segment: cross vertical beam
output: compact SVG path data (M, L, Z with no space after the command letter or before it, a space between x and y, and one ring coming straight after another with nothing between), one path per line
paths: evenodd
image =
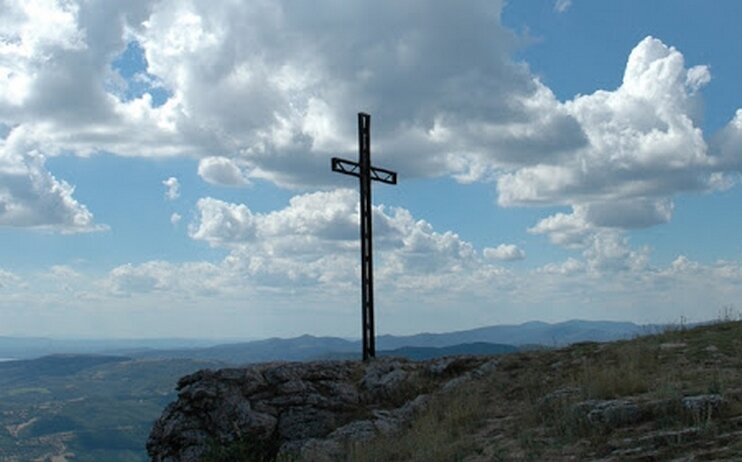
M355 162L337 158L332 159L332 170L341 173L359 177L360 204L361 278L362 330L363 352L363 360L366 361L375 357L374 291L373 276L372 227L372 205L371 180L379 181L389 184L396 184L397 178L396 172L371 166L370 155L370 115L365 113L358 113L359 161Z
M360 223L362 292L361 299L362 306L363 352L364 361L375 356L375 341L373 275L372 234L372 207L370 165L370 115L358 113L359 149L360 179Z

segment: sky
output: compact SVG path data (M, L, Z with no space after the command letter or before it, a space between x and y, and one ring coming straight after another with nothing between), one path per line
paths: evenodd
M650 323L705 321L737 308L742 292L742 182L742 54L741 3L735 0L559 0L436 2L421 0L338 1L58 0L0 0L0 335L100 338L260 338L309 334L356 338L361 335L357 180L330 171L330 157L357 158L357 112L370 112L372 164L398 172L398 185L373 184L377 334L439 332L536 320L555 322L573 319L617 320Z

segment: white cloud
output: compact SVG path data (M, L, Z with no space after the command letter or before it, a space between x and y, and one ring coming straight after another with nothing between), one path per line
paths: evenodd
M37 76L32 72L32 68L49 60L52 49L69 50L84 50L85 46L83 34L77 25L78 8L74 3L38 0L32 0L21 2L3 2L0 20L0 79L4 82L0 87L0 115L29 103L32 98Z
M680 255L673 261L667 271L671 273L687 273L698 272L702 268L700 264L696 262L693 262L683 255Z
M664 268L642 264L640 252L629 251L620 236L604 236L583 255L516 274L476 260L447 232L422 239L436 244L421 247L437 249L418 252L402 272L395 264L409 255L392 246L378 252L377 281L377 318L379 333L419 332L430 329L447 330L499 323L523 322L532 319L555 321L572 318L595 319L631 319L641 322L673 322L683 316L692 321L715 319L720 308L735 302L742 294L742 264L726 260L705 264L681 256ZM228 256L218 264L203 262L172 263L155 261L117 266L101 279L85 274L69 278L60 276L60 281L73 281L72 288L47 285L32 274L27 285L4 286L4 296L0 303L6 326L13 326L19 315L32 309L36 323L54 314L48 306L61 306L65 319L74 320L77 327L65 325L66 331L112 319L121 330L122 312L140 335L155 331L161 336L187 333L197 335L209 318L220 320L212 331L219 336L245 336L296 335L301 333L358 335L356 301L358 286L358 256L355 248L322 256L303 253L265 254L256 242L231 248ZM172 321L171 330L161 330L163 319ZM404 243L410 252L422 248ZM432 264L419 264L427 255ZM24 308L14 312L13 303Z
M138 265L130 264L121 265L111 270L106 279L102 281L102 285L112 294L118 296L131 296L137 294L145 294L159 292L167 293L178 298L184 298L214 295L229 285L220 281L222 274L218 267L210 263L204 262L191 262L180 264L174 264L163 261L150 261Z
M172 213L170 218L171 224L175 226L182 220L182 216L179 214L175 212L173 213Z
M43 2L9 2L2 23L10 40L0 50L2 88L17 88L0 99L0 124L25 128L44 142L39 152L49 156L71 151L84 156L104 150L118 155L155 156L185 155L200 158L198 172L206 182L240 186L257 177L288 187L328 186L340 180L327 172L327 158L355 152L355 111L361 109L373 113L372 136L376 160L406 177L452 175L460 181L497 180L500 206L559 205L584 208L584 218L590 225L618 228L645 227L670 220L674 194L717 187L725 171L739 169L742 164L735 121L719 136L712 156L697 123L701 110L699 90L711 80L707 66L686 67L682 53L648 36L630 54L620 88L603 90L563 103L524 66L510 59L518 40L500 24L501 2L484 0L431 6L422 0L401 5L390 0L375 3L373 10L355 2L340 6L328 0L301 7L283 2L217 3L164 0L154 2L47 2L45 17L27 13ZM138 72L167 91L167 101L158 106L149 92L127 99L113 89L123 78L111 63L134 40L143 52L147 68ZM565 12L571 2L559 0L554 9Z
M556 0L554 6L554 10L559 13L563 13L567 11L572 5L572 0Z
M520 168L498 179L499 203L506 206L528 204L570 205L574 208L583 208L584 220L594 225L621 228L643 227L669 221L672 211L671 197L679 192L709 189L715 160L708 155L706 143L696 123L698 115L696 90L708 81L708 70L704 67L685 68L682 53L649 36L638 44L630 54L622 85L614 91L598 91L590 95L581 95L563 105L564 109L579 122L589 141L587 145L556 161Z
M244 205L229 204L212 198L201 198L196 205L199 213L199 222L191 227L190 234L193 239L205 240L212 245L217 245L248 240L255 236L255 226L252 212Z
M200 199L197 204L198 218L191 228L191 238L204 240L213 245L234 245L245 244L262 240L270 240L272 245L278 245L281 249L292 250L307 247L308 252L313 246L306 246L303 240L309 238L328 242L353 241L358 240L358 226L357 193L349 189L340 189L331 191L311 193L294 196L286 208L266 214L254 214L245 204L233 204L210 198ZM391 231L388 224L389 218L375 206L375 237L382 241Z
M104 230L105 226L95 224L92 213L73 197L74 187L65 182L54 177L45 167L45 157L38 151L39 145L36 141L31 141L33 134L29 134L24 128L14 128L5 139L0 141L0 226L23 227L72 233Z
M590 306L602 297L642 296L659 306L671 306L658 286L685 283L696 290L703 284L687 277L691 270L714 280L722 294L734 294L739 265L727 262L710 265L678 259L667 270L650 267L647 248L633 249L623 231L669 222L676 194L728 187L742 168L742 109L708 144L700 129L701 90L712 78L706 66L687 66L681 52L649 36L631 50L621 85L562 102L524 65L511 60L518 39L500 24L501 2L485 0L457 3L385 0L371 4L320 0L304 5L278 1L232 2L178 1L5 1L0 15L0 225L74 232L100 229L89 210L75 199L72 186L48 172L43 159L60 155L93 155L102 151L125 156L185 156L199 160L198 174L210 184L241 186L256 178L293 188L326 188L341 180L327 169L330 155L352 156L356 149L355 111L371 111L374 162L399 171L402 177L450 175L461 181L496 181L501 206L548 205L565 209L537 222L530 230L576 252L572 258L534 270L545 284L535 291L528 275L516 275L493 264L501 258L522 256L522 249L505 245L481 251L452 231L439 231L404 209L375 206L378 279L400 296L414 288L428 307L452 293L483 297L477 303L498 312L530 303L562 303L566 314L572 305ZM106 278L104 288L117 295L228 293L228 287L275 287L327 297L357 283L357 193L348 189L296 195L285 209L266 214L213 198L200 199L189 235L228 254L219 264L150 262L116 267ZM126 95L130 85L113 64L132 41L142 48L147 65L133 79L150 87L137 95ZM567 11L571 1L555 1L555 11ZM152 94L158 85L167 97L163 104ZM173 212L171 222L176 225L182 218Z
M17 286L22 285L23 282L22 279L13 273L0 268L0 289L3 289Z
M548 263L535 271L538 273L554 274L565 275L569 275L582 272L586 264L574 258L570 257L562 263Z
M375 3L373 11L358 3L341 6L328 0L303 7L283 2L254 2L247 4L164 1L153 2L48 4L63 19L62 37L40 40L23 36L17 39L28 52L3 51L15 68L1 75L7 87L22 84L28 96L0 107L0 123L32 125L57 149L88 155L102 150L120 155L159 156L176 154L212 158L199 166L205 180L223 184L244 184L248 177L264 178L291 187L332 183L326 173L327 157L355 151L355 112L362 109L374 113L374 146L379 159L409 177L453 173L466 180L485 177L501 166L539 158L541 149L562 152L585 143L583 134L571 116L560 109L552 93L508 57L516 42L514 35L499 24L502 2L479 0L462 5L431 5L417 0L402 7L390 0ZM127 84L110 63L134 40L143 52L148 67L140 72L171 95L164 104L157 106L148 92L127 100L115 89ZM9 30L45 30L27 14L6 15ZM67 109L73 102L77 110L71 117ZM23 10L22 3L13 1L14 10ZM51 59L57 66L43 65Z
M648 266L649 249L645 247L638 250L631 249L627 238L621 235L621 233L613 230L601 230L591 236L583 255L586 261L588 271L595 273L614 273L622 271L627 271L633 273L639 273Z
M570 214L559 213L543 219L527 231L533 234L546 234L552 243L574 250L580 250L585 260L586 269L590 272L595 273L626 271L638 272L648 265L649 249L645 247L638 250L631 249L627 238L622 230L613 228L604 222L602 226L594 224L589 217L590 209L586 207L576 206ZM562 272L559 266L548 265L544 269L548 272ZM576 266L570 262L569 267L576 270ZM619 203L617 213L621 212Z
M483 251L485 258L497 261L513 261L525 259L525 252L516 245L512 244L501 244L495 248L486 247Z
M715 153L717 154L720 167L731 170L742 171L742 109L738 109L730 122L721 130L714 137L711 142Z
M213 184L231 186L242 186L248 183L246 176L238 166L234 160L224 157L212 157L201 158L198 168L198 174L207 182Z
M585 240L595 229L593 225L587 221L585 207L581 206L574 206L571 214L558 213L541 220L534 226L528 229L528 232L534 234L547 234L552 243L564 246L570 248L580 248L585 244Z
M84 287L88 282L88 278L70 266L66 265L52 265L46 272L41 274L41 280L36 282L35 289L44 292L52 293L56 291L69 294L70 298L76 299L82 296L81 287ZM50 282L51 286L43 285Z
M499 204L505 206L538 205L570 206L572 213L558 213L539 221L529 232L548 235L553 243L576 249L586 249L603 236L618 236L614 231L648 227L669 222L674 208L673 197L680 193L728 188L733 180L727 172L739 166L742 150L736 147L734 121L717 136L710 149L699 127L700 108L699 89L710 81L710 72L706 66L686 67L683 56L679 51L652 37L646 37L630 52L621 86L613 91L601 90L589 95L580 95L559 106L578 122L588 141L584 146L552 160L542 159L536 164L517 167L497 178ZM594 256L606 255L596 250Z
M353 283L357 279L358 264L358 201L356 192L348 189L330 191L299 195L292 198L286 208L266 214L254 213L244 204L231 204L211 198L199 199L197 206L198 214L195 222L191 224L190 235L193 239L206 241L212 246L230 249L230 255L224 260L229 269L263 285L333 285ZM462 288L467 278L483 277L497 271L479 258L472 245L450 231L443 233L436 232L428 222L416 219L405 209L374 206L374 222L377 277L395 286L422 285L432 286L449 285L452 291Z
M173 177L169 177L168 179L162 181L162 184L166 187L165 196L168 200L174 200L180 197L180 184L177 178Z

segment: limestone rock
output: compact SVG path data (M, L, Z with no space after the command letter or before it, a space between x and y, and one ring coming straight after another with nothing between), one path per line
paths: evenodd
M584 415L588 422L613 428L629 425L638 422L642 416L639 406L632 401L621 399L614 399L612 400L590 400L581 402L576 405L576 410L580 413Z
M722 396L718 394L702 394L704 395L687 396L682 399L682 405L685 410L690 413L693 418L697 420L709 420L712 416L717 415L725 403L725 402Z
M418 362L395 358L381 358L366 363L346 361L330 361L299 363L270 363L217 370L203 370L182 378L178 384L178 400L168 406L154 425L147 444L147 449L153 462L196 462L215 447L226 448L242 445L246 448L260 447L274 455L285 455L300 461L325 461L342 460L344 451L351 442L369 440L380 434L388 434L400 431L428 404L430 394L458 377L478 377L495 368L494 363L479 357L457 357Z

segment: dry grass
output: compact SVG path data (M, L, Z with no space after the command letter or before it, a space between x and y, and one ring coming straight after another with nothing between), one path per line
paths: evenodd
M349 448L349 460L360 462L395 461L443 462L460 461L472 451L472 443L468 439L476 429L479 421L486 417L481 401L485 394L484 381L469 387L466 395L443 394L435 397L425 411L418 416L414 423L401 438L397 435L382 436L370 442L357 444Z
M437 395L430 408L417 419L405 433L354 446L350 451L349 461L418 461L567 460L644 460L652 454L652 461L690 454L718 460L731 459L742 454L742 321L723 320L717 324L690 329L683 326L662 333L610 344L584 343L559 350L519 353L501 357L498 369L488 377L463 386L454 393ZM642 418L630 425L600 425L587 421L579 402L622 398L638 404ZM724 400L719 408L706 407L690 411L682 406L682 397L718 393Z

